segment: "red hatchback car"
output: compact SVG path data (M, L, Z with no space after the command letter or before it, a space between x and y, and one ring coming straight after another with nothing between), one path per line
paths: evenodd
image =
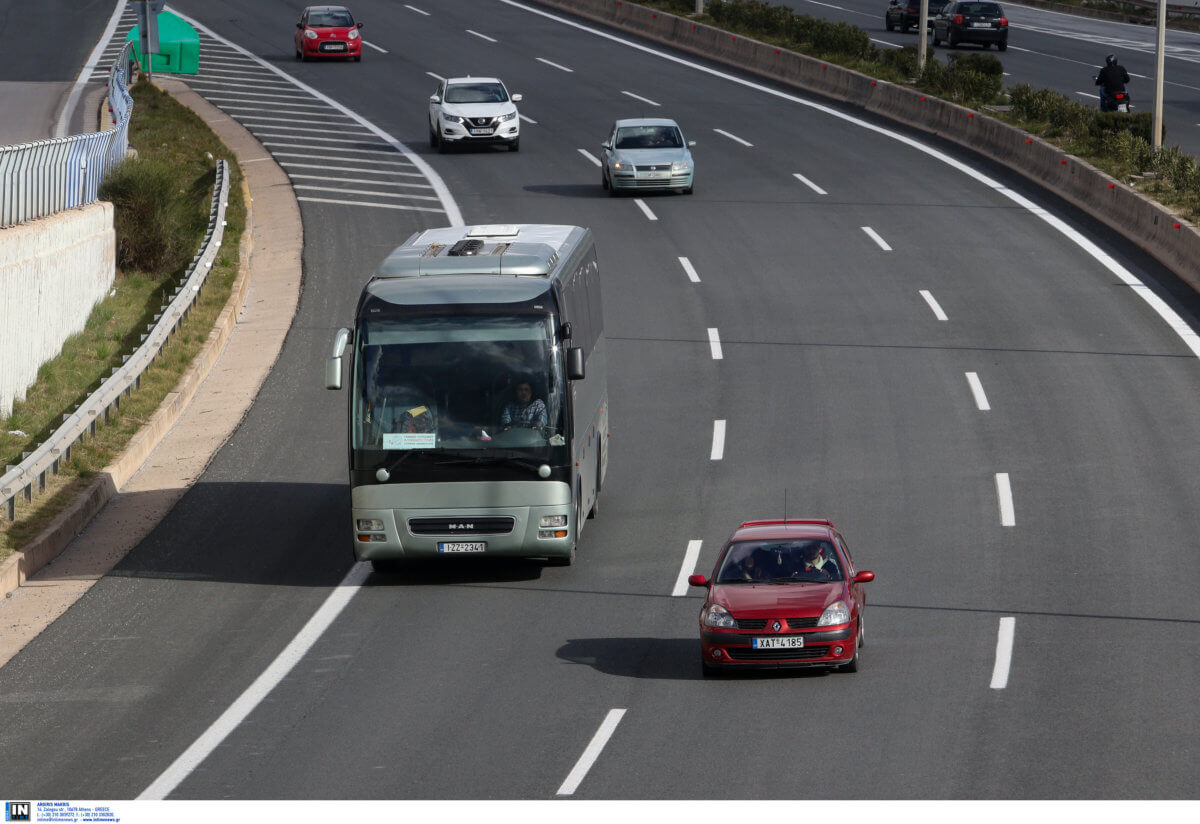
M303 60L319 57L345 57L361 62L362 48L362 38L359 30L363 27L363 23L356 23L348 9L342 6L311 6L304 9L298 22L294 36L296 59Z
M856 673L864 640L865 583L875 580L873 571L856 571L845 541L830 521L821 519L747 521L741 524L722 549L710 580L702 575L690 575L688 584L709 589L700 616L701 663L705 675L751 668L819 667Z

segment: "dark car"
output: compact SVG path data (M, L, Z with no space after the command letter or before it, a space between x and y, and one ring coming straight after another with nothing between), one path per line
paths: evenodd
M951 2L944 7L934 20L931 31L932 44L937 47L944 39L950 48L954 48L960 43L977 43L985 48L994 43L1000 51L1006 51L1008 43L1008 21L998 3L970 0L966 2Z
M689 584L709 590L699 616L702 670L706 676L724 671L770 668L815 667L857 672L864 636L865 583L874 580L874 572L856 570L845 541L830 521L822 519L746 521L737 528L719 554L711 580L700 574L689 576Z
M892 31L898 27L906 34L910 28L919 27L920 13L920 0L891 0L885 15L885 26L887 31ZM927 7L927 27L932 27L933 18L947 4L948 0L928 0Z

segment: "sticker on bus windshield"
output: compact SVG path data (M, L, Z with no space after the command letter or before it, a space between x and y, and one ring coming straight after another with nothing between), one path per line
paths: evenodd
M382 440L382 445L385 450L426 449L436 448L436 433L384 433Z

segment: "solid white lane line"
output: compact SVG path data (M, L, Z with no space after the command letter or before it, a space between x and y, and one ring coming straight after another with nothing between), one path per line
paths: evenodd
M710 459L714 461L718 461L723 459L726 428L726 420L714 420L713 435Z
M502 3L617 44L749 89L803 106L880 135L923 153L971 178L1018 205L1068 238L1152 305L1156 312L1182 336L1184 343L1200 358L1200 335L1193 330L1163 301L1150 302L1151 292L1131 273L1092 241L1038 204L966 163L953 158L942 149L826 105L791 94L682 57L599 30L588 24L577 22L541 9L528 6L517 0L497 0ZM1085 61L1069 61L1087 65ZM1061 59L1055 55L1044 55Z
M602 165L600 160L595 156L588 151L584 149L578 149L577 151L596 166L599 167Z
M325 192L346 195L354 194L372 196L388 199L395 199L425 201L437 201L438 197L431 195L417 195L404 192L395 193L373 190L346 188L294 183L292 189L299 190ZM381 185L388 185L381 182Z
M691 281L698 284L700 281L698 274L688 258L681 256L678 259L685 272Z
M624 708L614 708L609 711L604 720L581 756L558 790L556 794L560 796L568 796L574 793L592 766L598 758L626 711Z
M362 201L302 196L297 196L296 201L313 202L340 205L408 211L417 211L435 213L445 213L444 209L403 204L392 204Z
M429 76L439 81L439 82L443 82L446 78L443 77L435 73L431 72L424 72Z
M864 226L860 228L884 251L892 251L892 249L875 230L868 226Z
M635 197L634 202L649 220L654 221L658 220L657 216L652 212L642 199Z
M363 44L381 53L385 54L389 53L385 49L370 42L364 40Z
M647 98L638 95L628 91L622 91L621 93L632 98L656 107L660 107L661 104Z
M793 176L806 185L818 194L826 196L827 192L818 186L809 179L798 173L794 173Z
M1011 663L1011 658L1015 632L1015 617L1000 617L999 624L994 668L990 685L991 689L1004 689L1007 685Z
M522 114L518 114L519 119L532 125L538 125L538 122Z
M418 13L425 16L431 16L429 12L423 10L415 7L411 5L406 5L404 6L414 12Z
M497 43L498 41L494 38L488 36L472 30L466 30L467 33L491 43Z
M543 58L537 57L536 60L552 67L568 73L573 73L573 69L566 67Z
M924 299L933 311L938 321L947 321L948 317L942 309L940 305L928 290L920 290L920 294Z
M997 473L995 477L999 503L1001 526L1015 526L1015 515L1013 499L1010 481L1008 473Z
M702 540L690 540L678 576L671 594L675 597L685 596L689 590L687 579L693 573L702 545Z
M332 591L318 610L270 665L238 698L235 702L144 791L138 796L137 800L163 800L233 732L288 674L334 621L358 591L371 573L371 566L363 561L353 565L339 585Z
M748 147L752 147L753 144L724 130L714 128L713 131L734 141Z
M708 328L708 335L713 359L716 360L722 359L723 356L717 328Z
M979 410L986 411L990 410L990 406L982 385L982 384L976 372L966 372L966 377Z

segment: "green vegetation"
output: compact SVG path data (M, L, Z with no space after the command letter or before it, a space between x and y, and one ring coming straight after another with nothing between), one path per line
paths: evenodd
M67 341L60 355L40 368L37 381L7 419L0 419L0 456L5 464L19 464L21 455L47 439L65 415L71 413L140 344L140 337L182 276L203 241L215 177L213 157L229 160L232 174L224 240L218 257L190 315L142 379L141 384L92 436L79 443L59 476L48 478L47 491L27 503L19 496L15 523L0 516L0 560L29 541L84 488L91 477L114 459L174 388L207 338L227 300L238 271L240 238L246 222L240 172L232 154L196 115L156 87L142 81L131 90L136 104L130 127L130 145L137 150L138 159L126 161L106 179L100 196L113 202L119 261L114 293L95 307L83 331Z
M912 86L930 94L969 107L990 109L989 114L1042 138L1083 159L1116 178L1124 180L1195 223L1200 217L1200 166L1178 147L1151 148L1152 113L1101 113L1097 106L1086 106L1058 93L1023 85L1004 92L1002 85L1003 66L999 56L985 53L948 53L946 63L938 59L939 50L930 47L924 71L917 77L917 46L886 50L870 42L868 33L854 26L817 19L762 0L729 0L705 3L705 15L694 16L695 0L642 0L640 4L683 16L867 74L878 79Z

